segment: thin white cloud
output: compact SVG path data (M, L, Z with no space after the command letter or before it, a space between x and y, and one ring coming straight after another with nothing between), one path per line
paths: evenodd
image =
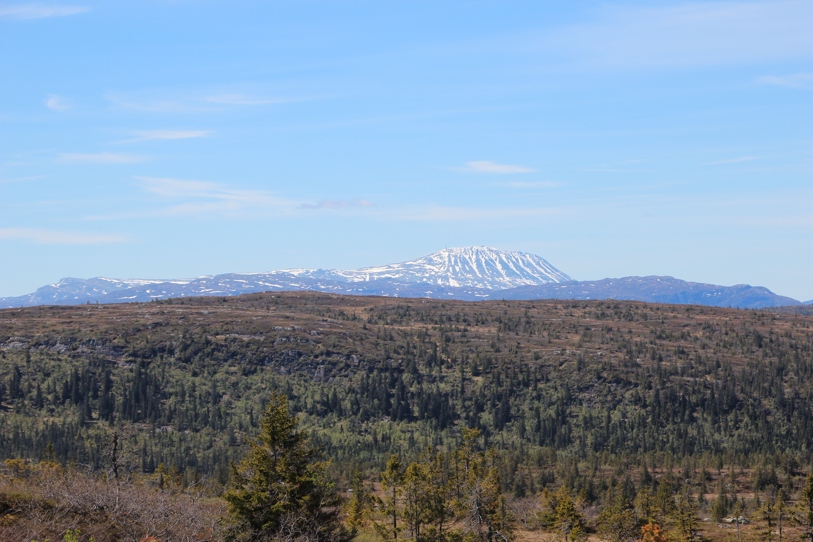
M348 208L371 207L375 206L370 202L363 199L354 199L352 200L322 200L315 204L304 203L299 206L306 209L344 209Z
M185 113L206 111L206 108L201 104L195 104L189 100L173 98L160 98L156 99L152 97L132 96L116 94L109 94L104 96L115 108L128 109L145 112L160 113Z
M574 60L611 68L657 68L743 64L813 57L813 34L810 30L810 22L813 18L813 3L806 0L762 0L746 2L721 1L672 3L659 6L644 3L640 5L608 4L595 12L595 19L590 22L563 27L529 39L528 46L565 55L570 63Z
M0 230L0 239L19 240L32 242L40 244L81 245L86 245L119 243L127 241L126 237L120 235L91 233L72 232L27 228L6 228Z
M714 161L704 163L703 165L720 165L738 163L746 162L756 160L760 157L754 156L743 156L733 158Z
M180 93L170 90L165 91L153 91L118 93L110 93L104 96L113 106L119 108L158 113L194 113L218 111L227 106L257 106L286 103L298 100L283 98L275 98L235 93L208 95L201 93Z
M518 181L509 181L511 182L499 183L498 186L505 186L513 188L553 188L557 187L562 186L562 183L547 181L528 182Z
M54 111L65 111L70 109L74 106L66 99L62 97L55 95L50 95L46 98L45 103L46 107Z
M216 182L158 177L134 176L141 188L163 201L163 206L138 211L105 215L86 216L90 220L111 220L166 216L177 216L220 217L232 219L272 219L311 216L314 210L345 210L349 212L360 209L375 208L374 204L364 199L330 200L321 200L316 203L278 197L266 190L250 190L238 188Z
M324 200L314 203L279 198L265 191L238 189L214 182L137 176L144 190L168 200L183 200L170 206L145 213L92 218L130 218L140 216L202 216L207 217L220 216L243 219L269 219L311 217L313 211L330 211L341 210L348 213L363 213L369 219L385 221L424 222L461 222L504 219L521 217L532 218L545 218L573 214L573 209L561 208L508 207L460 207L431 204L421 205L405 205L390 207L380 207L364 199Z
M206 181L184 180L169 178L147 177L137 176L136 179L141 182L143 188L149 192L163 196L173 198L178 198L199 197L206 198L225 199L229 193L235 193L235 191L230 191L215 183Z
M173 205L160 211L159 214L185 215L202 214L230 214L244 218L254 212L286 211L296 207L300 203L274 196L266 191L237 189L214 182L137 176L144 190L170 200L188 200Z
M202 138L210 136L214 132L210 130L151 130L147 131L137 131L133 132L134 138L122 141L121 143L137 142L155 140L177 140L198 138Z
M4 179L0 178L0 184L9 184L21 182L27 182L42 179L47 177L44 175L38 175L36 176L32 176Z
M205 98L206 102L229 105L241 105L245 106L264 105L278 103L284 103L285 100L260 97L256 97L239 94L224 94L220 95L209 96Z
M572 210L564 208L551 208L507 207L485 208L447 206L440 205L421 205L389 209L377 216L384 220L391 220L425 222L457 222L478 221L514 218L529 218L533 217L542 218L572 214Z
M462 171L480 173L503 174L516 174L533 172L534 170L525 166L504 164L491 161L473 161L465 164L465 167L461 168L457 168L457 170Z
M799 73L795 74L780 76L763 76L757 79L758 82L763 84L779 86L796 89L813 90L813 73Z
M142 156L120 153L101 152L103 153L63 153L58 156L58 161L65 163L81 163L104 164L114 165L117 164L128 164L144 162L148 159Z
M371 220L385 222L466 222L501 221L520 218L542 220L567 220L584 214L584 209L572 207L466 207L432 204L380 206L365 199L320 200L316 203L277 197L267 191L239 189L216 182L167 178L135 176L142 189L166 202L165 206L126 213L85 217L91 220L114 220L153 217L179 217L222 218L243 220L312 219L315 211L326 211L328 216L335 216L331 212L340 211L340 216L362 216Z
M63 6L35 4L24 4L12 6L0 6L0 18L24 20L36 19L67 16L79 14L90 11L90 7L78 6Z

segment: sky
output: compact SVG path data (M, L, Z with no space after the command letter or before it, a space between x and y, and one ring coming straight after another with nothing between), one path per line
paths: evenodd
M759 285L800 300L813 300L813 10L811 1L698 2L422 1L77 0L73 2L0 2L0 296L22 295L64 277L181 278L229 272L258 272L286 268L356 268L413 259L446 247L478 245L535 253L578 281L635 275L667 275L697 282Z

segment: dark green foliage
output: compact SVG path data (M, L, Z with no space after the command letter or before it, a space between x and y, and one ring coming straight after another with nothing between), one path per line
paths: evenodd
M683 487L678 493L675 500L675 506L672 512L672 520L677 538L681 542L694 542L701 539L698 533L699 527L698 509L696 501L691 493L690 487Z
M259 436L244 459L238 465L232 465L230 487L223 496L229 506L229 517L231 524L227 532L227 541L275 541L348 542L355 536L339 522L341 500L324 473L324 465L316 462L316 453L308 441L307 436L298 430L296 418L289 412L286 397L272 393L260 426Z
M621 486L609 491L606 499L604 508L598 517L598 531L605 540L612 542L631 542L639 539L642 526L647 523L641 518L637 518L635 512L632 498Z
M393 452L412 459L428 446L454 447L460 425L479 429L485 444L502 449L499 473L504 488L523 495L564 481L589 502L601 501L610 484L595 472L578 471L570 459L598 466L647 462L652 469L705 457L751 469L753 487L762 492L784 483L782 477L813 460L813 318L800 315L624 302L499 302L471 303L346 297L299 293L222 299L202 298L120 306L58 307L0 311L0 456L41 458L50 443L57 459L101 468L110 430L123 430L122 446L131 453L130 469L149 472L160 464L177 469L187 484L197 475L214 485L226 483L228 462L240 460L273 390L285 393L311 439L334 461L331 472L346 481L355 467L368 476L380 469ZM654 475L640 472L655 493Z

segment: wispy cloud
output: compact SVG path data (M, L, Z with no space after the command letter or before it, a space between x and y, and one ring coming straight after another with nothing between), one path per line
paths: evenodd
M168 91L151 91L108 94L104 96L114 107L147 112L164 113L195 113L220 110L225 107L247 107L286 103L297 100L287 98L277 98L264 95L258 95L235 93L211 94L187 92Z
M214 132L210 130L150 130L148 131L137 131L133 132L134 138L122 141L119 143L125 143L155 140L177 140L199 138L207 137Z
M45 103L46 107L54 111L65 111L70 109L73 107L70 101L62 97L55 95L50 95L46 98Z
M500 207L463 207L439 205L422 205L420 206L411 206L389 209L379 215L378 218L386 220L425 222L460 222L525 218L538 217L536 218L559 217L568 214L572 214L572 210L564 208Z
M595 65L617 68L655 68L752 63L813 56L813 34L809 28L813 15L813 3L805 0L761 0L741 2L726 1L628 5L608 3L595 12L593 21L569 26L529 39L529 43L546 50L555 51Z
M513 188L553 188L557 187L562 186L562 183L557 182L545 181L539 181L535 182L531 181L527 182L519 181L508 181L510 182L498 183L498 186L505 186Z
M384 206L377 205L366 199L326 199L313 202L278 197L267 191L242 189L216 182L157 177L135 176L144 191L157 197L163 205L144 210L110 215L86 217L92 220L111 220L153 217L179 217L218 218L244 220L314 219L316 213L323 213L325 219L352 216L362 216L367 219L380 222L465 222L501 221L517 219L553 220L570 219L584 214L584 210L572 207L527 207L519 206L481 207L469 207L429 203L425 204Z
M813 73L798 73L794 74L781 76L763 76L757 79L758 82L763 84L780 86L789 88L809 90L813 90Z
M491 161L473 161L465 164L465 167L461 168L455 168L459 171L462 171L480 173L503 174L516 174L533 172L534 170L525 166L504 164Z
M27 182L42 179L47 177L44 175L39 175L35 176L31 176L14 178L6 179L0 178L0 184L7 184L23 182Z
M375 206L370 202L363 199L353 199L351 200L322 200L315 204L307 203L300 204L300 207L306 209L344 209L348 208L371 207Z
M223 94L219 95L209 96L204 99L207 102L219 104L247 106L264 105L278 103L283 103L287 100L253 96L249 96L242 94Z
M235 190L216 183L205 181L190 181L165 177L135 177L146 191L170 198L206 198L210 199L239 200L248 199L253 195L257 195L257 192L246 190Z
M217 183L205 181L185 180L170 178L146 177L138 176L134 178L141 182L141 186L149 192L163 196L173 198L181 198L198 197L203 198L226 199L241 193L241 191L230 190Z
M40 244L85 245L119 243L127 241L126 237L121 235L77 232L70 232L40 229L26 228L6 228L0 230L0 239L19 240L32 242Z
M115 164L129 164L143 162L149 158L142 156L120 153L101 152L103 153L63 153L58 156L58 161L65 163L81 163L104 164L114 165Z
M742 156L738 157L727 159L718 160L704 163L703 165L720 165L738 163L751 161L756 160L760 157L754 156Z
M463 207L433 204L413 205L379 206L365 199L324 199L316 203L280 198L266 191L238 189L216 182L135 176L144 190L168 200L178 201L167 207L133 216L218 216L241 219L268 219L313 217L315 211L342 211L346 213L362 213L369 219L387 222L395 221L412 222L463 222L483 220L500 220L519 217L540 218L559 216L573 212L565 208L509 207ZM102 218L123 218L118 216Z
M170 200L186 200L161 210L158 214L186 215L199 214L229 214L239 217L246 217L245 213L256 212L261 213L294 209L298 202L276 197L266 191L237 189L215 182L138 176L134 178L139 181L144 190Z
M35 4L22 4L20 5L13 5L0 6L0 18L16 19L21 20L39 19L43 18L69 16L84 13L90 11L90 7L76 6L62 6Z
M217 182L160 177L134 176L143 190L157 197L157 206L139 211L85 217L91 220L132 219L133 218L177 216L258 220L303 217L314 217L313 212L323 210L344 210L349 211L371 208L366 213L372 217L376 206L368 200L362 199L321 200L316 203L279 197L266 190L254 190L238 188Z
M156 98L152 96L134 96L118 94L108 94L104 97L116 108L155 113L186 113L203 111L206 109L202 104L187 100L169 97Z

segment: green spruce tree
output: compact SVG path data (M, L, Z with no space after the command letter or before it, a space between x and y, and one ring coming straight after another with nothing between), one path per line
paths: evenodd
M802 527L802 532L800 538L804 541L813 542L813 475L808 475L798 503L795 512L794 516L796 520Z
M231 466L231 488L223 495L229 506L229 525L227 531L227 540L237 542L271 541L350 542L356 533L345 528L339 520L341 499L324 474L325 464L317 462L317 455L304 434L297 430L298 421L289 411L286 396L274 393L271 397L260 425L260 435L247 455L239 464Z

